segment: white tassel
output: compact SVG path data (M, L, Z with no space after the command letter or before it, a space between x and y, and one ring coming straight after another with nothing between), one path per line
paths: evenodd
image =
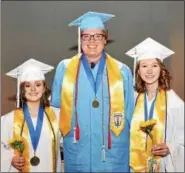
M77 143L76 138L76 127L74 127L74 134L73 143Z
M102 162L105 162L106 157L105 159L106 156L105 155L105 145L102 145Z

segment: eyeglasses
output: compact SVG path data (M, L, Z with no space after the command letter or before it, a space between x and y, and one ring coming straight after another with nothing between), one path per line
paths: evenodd
M92 35L88 34L82 34L81 37L82 40L85 41L90 41L92 36L93 40L97 41L101 41L105 36L104 34L96 34Z

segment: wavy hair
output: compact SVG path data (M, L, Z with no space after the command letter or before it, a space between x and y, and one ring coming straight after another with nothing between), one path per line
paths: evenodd
M164 64L160 59L156 58L158 64L160 68L160 75L158 80L159 82L159 87L160 89L169 90L170 88L170 81L172 78L171 74L170 73L166 68ZM142 79L138 72L140 67L140 63L139 61L136 65L135 74L135 87L134 87L137 92L139 93L143 93L145 90L145 83Z

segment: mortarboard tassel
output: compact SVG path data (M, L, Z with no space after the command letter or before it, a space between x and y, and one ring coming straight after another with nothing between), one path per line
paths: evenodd
M80 129L78 123L76 126L75 133L75 135L77 142L80 138Z
M108 137L108 149L111 149L111 133L109 128Z
M102 162L105 162L106 157L105 159L106 156L105 155L105 145L102 145Z

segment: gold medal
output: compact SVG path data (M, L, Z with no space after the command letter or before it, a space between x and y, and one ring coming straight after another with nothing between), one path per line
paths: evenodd
M35 156L31 158L30 162L32 166L37 166L40 162L40 161L39 157Z
M92 103L92 105L94 108L98 108L99 106L99 102L96 100L95 99Z

